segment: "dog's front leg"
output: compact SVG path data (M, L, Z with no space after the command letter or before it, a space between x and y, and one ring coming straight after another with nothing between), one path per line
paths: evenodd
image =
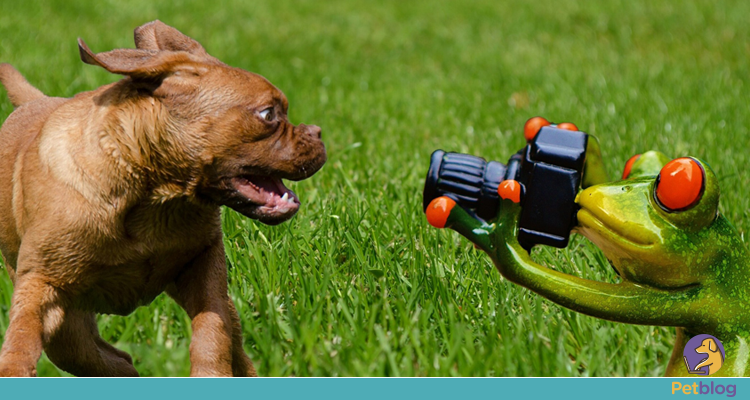
M239 315L231 298L228 298L228 304L232 321L233 360L233 375L236 377L257 377L257 373L249 356L244 352L242 330Z
M45 329L54 331L56 322L54 315L58 309L56 291L46 283L46 279L42 276L34 273L29 273L17 276L10 309L10 321L0 353L0 376L36 376L36 365L43 349L43 336Z
M167 292L185 309L192 321L193 334L190 347L191 376L232 376L232 320L228 304L227 277L223 244L220 239L190 263Z

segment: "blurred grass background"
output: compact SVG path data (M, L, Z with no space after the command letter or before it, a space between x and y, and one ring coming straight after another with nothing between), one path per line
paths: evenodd
M82 36L95 52L133 46L132 30L157 17L201 42L210 53L229 64L262 74L289 96L291 121L321 125L329 156L328 164L312 179L291 185L304 204L295 219L278 227L263 226L225 209L224 223L232 296L242 317L246 349L263 376L650 376L663 374L672 348L673 329L615 324L570 312L500 278L488 258L455 233L428 228L421 210L421 190L431 151L437 148L470 153L503 162L524 144L521 128L526 119L539 114L557 122L570 121L599 137L610 176L616 178L629 156L654 148L674 157L692 154L709 162L723 185L721 209L743 234L749 229L747 96L750 1L507 1L435 2L426 0L365 2L325 1L155 1L0 1L0 61L11 63L47 95L68 97L119 78L80 62L75 39ZM138 371L145 376L188 375L189 318L169 298L163 296L127 317L101 316L102 337L133 354ZM592 279L616 280L601 252L579 236L564 250L540 248L533 255L541 263ZM0 278L0 340L6 328L12 287L5 273ZM65 375L43 358L38 373L45 376ZM13 109L4 95L0 103L2 121Z

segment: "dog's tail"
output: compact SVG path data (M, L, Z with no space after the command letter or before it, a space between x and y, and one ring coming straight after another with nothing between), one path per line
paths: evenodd
M45 95L39 90L33 86L13 67L9 64L3 62L0 66L0 83L4 86L7 91L9 99L15 108L32 101L45 97Z

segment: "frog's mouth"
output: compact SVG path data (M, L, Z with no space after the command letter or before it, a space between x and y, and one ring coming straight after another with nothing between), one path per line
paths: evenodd
M642 225L633 223L618 224L614 224L608 221L611 217L597 215L594 211L581 207L577 215L579 226L577 230L598 246L603 249L619 244L626 244L630 247L640 250L646 250L654 245L656 241L644 236L635 234L637 232L648 232ZM614 227L614 226L621 226L620 230ZM633 228L628 230L629 225Z

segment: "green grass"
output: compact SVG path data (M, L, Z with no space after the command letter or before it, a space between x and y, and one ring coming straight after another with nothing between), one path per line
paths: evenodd
M246 347L261 375L270 376L643 376L662 375L671 351L673 329L609 323L568 311L502 279L485 256L453 232L430 229L421 211L421 189L431 151L437 148L466 152L502 161L524 144L521 129L526 118L539 114L555 121L570 121L600 138L610 176L618 177L627 158L636 153L655 148L671 156L694 155L711 163L723 186L721 209L743 234L750 226L749 163L747 117L750 25L746 23L749 1L569 1L501 2L494 0L463 2L403 1L356 2L318 1L225 2L186 1L174 6L150 1L2 1L0 19L0 61L12 63L46 94L67 97L118 79L79 60L75 40L80 35L96 51L132 46L132 29L156 17L198 39L210 53L229 64L263 74L288 95L292 122L320 124L329 154L328 164L312 179L291 185L301 198L304 206L291 222L269 228L225 210L224 227L232 294L242 317ZM164 295L127 317L101 316L99 325L104 338L131 352L142 376L188 375L189 318ZM533 256L540 262L574 274L607 281L616 279L600 251L579 236L564 250L541 248ZM4 273L0 279L0 336L6 328L12 286ZM43 358L38 368L41 375L54 376L62 373ZM13 111L8 99L0 99L0 119Z

